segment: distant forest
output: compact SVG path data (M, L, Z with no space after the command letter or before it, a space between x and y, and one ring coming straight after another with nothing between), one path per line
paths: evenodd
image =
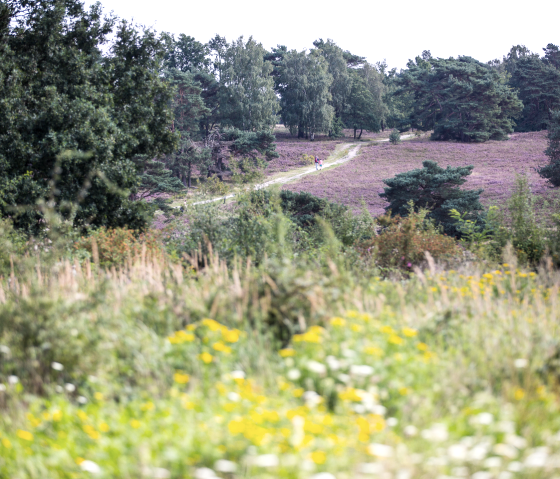
M510 132L546 130L553 111L560 108L560 49L551 43L539 55L517 44L500 60L483 63L469 57L433 58L428 50L408 62L406 70L390 69L385 62L370 63L357 53L342 50L333 40L317 39L309 50L296 51L280 45L268 50L251 37L229 41L218 34L205 44L185 34L177 36L140 27L103 13L100 3L87 10L79 0L10 0L0 3L0 215L11 217L17 226L33 232L43 227L44 205L52 205L75 225L141 227L147 203L139 201L145 195L177 191L190 186L193 174L212 176L227 168L215 145L226 144L230 156L266 160L275 156L273 127L280 122L296 137L313 141L319 133L337 139L344 129L352 129L357 140L363 132L389 129L433 131L432 139L471 142L506 139Z

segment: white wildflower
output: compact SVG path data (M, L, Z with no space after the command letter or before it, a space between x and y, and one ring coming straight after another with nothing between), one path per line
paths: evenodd
M528 363L528 360L524 358L517 358L519 359L515 359L514 364L515 367L519 369L521 369L527 367Z
M522 470L523 466L520 462L516 461L512 461L507 467L508 471L514 472L518 472Z
M350 376L346 374L339 374L337 377L339 381L346 384L350 380Z
M366 377L370 376L374 373L374 369L370 366L366 365L353 365L350 367L350 371L351 375L362 377Z
M358 466L358 471L362 474L380 474L382 473L384 469L381 463L363 463Z
M64 389L62 386L58 385L55 386L55 390L57 393L61 393L65 390Z
M142 469L142 475L148 477L155 479L168 479L172 476L171 475L170 471L166 469L158 467L149 467L147 466Z
M0 392L5 392L7 388L6 387L3 383L0 383Z
M493 469L501 467L502 463L502 459L498 457L488 457L484 462L484 466L489 469Z
M69 383L65 384L65 386L66 392L74 392L76 388L75 387L73 384Z
M309 371L317 374L322 375L326 374L327 370L327 367L322 363L312 360L308 362L307 362L306 366Z
M448 448L447 454L451 459L461 461L465 460L467 456L468 450L466 446L462 444L454 444Z
M237 393L233 391L232 391L227 394L228 401L229 400L233 402L238 402L241 398L241 396Z
M468 468L464 466L459 466L461 467L456 467L451 470L451 473L454 475L452 476L461 477L467 477L469 474L469 470Z
M57 362L52 362L51 364L51 368L57 371L61 371L65 368L64 367L61 363Z
M343 349L342 351L342 355L347 358L350 359L354 358L357 355L355 351L350 349Z
M506 444L501 443L494 445L493 451L495 454L512 459L516 457L518 453L518 451L514 446Z
M523 449L527 447L527 442L525 438L518 436L514 434L506 434L505 439L505 443L513 446L517 448L518 449Z
M377 404L370 408L370 409L372 413L377 415L384 416L386 412L386 408L384 406Z
M8 378L8 382L10 385L14 385L18 383L19 382L19 378L18 377L14 375L10 375Z
M77 401L81 404L86 404L87 402L87 398L83 396L79 396L77 399Z
M360 414L360 415L365 413L366 411L366 407L362 404L356 404L352 406L352 410L353 409L355 413Z
M488 446L485 444L480 444L478 445L477 445L471 449L468 455L468 459L472 461L480 461L484 459L488 454Z
M495 426L497 426L497 430L504 433L513 434L515 433L515 423L512 421L501 421Z
M448 434L446 426L443 424L437 423L433 424L431 428L426 430L423 430L421 434L424 439L437 442L442 442L448 439Z
M273 454L264 454L258 456L254 458L253 463L255 466L262 467L275 467L279 465L279 460L277 455Z
M216 471L227 473L232 473L236 472L237 468L237 464L231 461L223 459L219 459L214 465L214 467Z
M368 452L372 455L385 458L394 456L393 455L393 448L390 446L377 443L373 443L368 446Z
M194 474L195 479L213 479L217 477L212 469L208 468L197 468Z
M395 477L395 479L410 479L411 477L411 472L408 470L403 469L398 471Z
M245 374L243 371L239 370L236 370L231 372L231 377L234 379L245 379Z
M409 437L412 437L417 435L418 434L418 430L415 426L411 425L407 425L404 429L404 434Z
M0 345L0 353L5 355L8 356L10 355L11 351L9 347L4 345Z
M321 396L314 391L306 391L303 395L303 397L307 407L312 408L316 406L322 402L323 400Z
M321 472L310 477L309 479L336 479L336 478L333 474L326 472Z
M498 474L497 479L513 479L514 476L512 472L504 471L503 471Z
M494 477L493 476L490 472L484 471L480 471L475 473L470 477L473 479L491 479Z
M524 462L524 466L529 467L544 467L546 464L548 456L548 449L544 447L540 448L535 448L526 458Z
M398 419L393 417L391 417L386 420L387 427L395 427L398 423Z
M98 474L101 473L101 469L99 465L92 461L88 460L85 460L80 463L80 468L84 471L94 474Z
M93 383L95 383L99 380L98 379L96 376L90 375L89 374L88 379L89 381Z
M301 372L297 369L290 369L287 374L287 378L293 381L298 380L301 376Z
M333 356L329 355L326 359L327 364L331 370L335 371L339 369L340 369L341 365L340 361L336 358Z
M475 422L481 425L489 425L493 423L494 417L491 413L484 412L475 416Z
M302 461L300 467L303 471L310 472L314 472L316 469L316 465L312 460L306 459Z

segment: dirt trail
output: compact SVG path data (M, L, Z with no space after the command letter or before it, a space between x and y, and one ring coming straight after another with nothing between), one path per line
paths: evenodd
M282 185L312 173L316 171L315 165L305 170L300 171L296 174L288 176L285 176L256 185L255 184L255 189L262 189L274 185ZM338 159L332 161L324 160L324 168L326 168L347 162L354 158L358 153L362 145L358 145L348 148L347 154ZM234 194L227 195L207 200L191 203L194 205L208 204L210 203L228 199L237 196ZM405 135L400 138L404 139L415 135ZM377 140L377 142L385 142L390 140L384 139L382 140Z

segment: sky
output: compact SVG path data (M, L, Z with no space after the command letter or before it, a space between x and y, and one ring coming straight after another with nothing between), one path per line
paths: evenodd
M345 2L286 0L273 2L260 0L214 0L210 2L181 0L100 0L106 12L112 11L118 16L155 29L176 34L184 33L203 43L218 34L230 41L241 36L252 37L268 49L279 44L299 50L312 48L313 40L331 38L343 49L367 58L368 62L386 61L390 68L405 68L407 61L429 49L434 57L468 55L484 62L504 56L513 45L521 44L540 54L548 43L560 44L560 30L557 25L560 12L560 3L556 0L534 0L529 3L499 0L471 0L467 1L439 0L400 0L396 2L361 1ZM85 0L85 4L93 4L93 0Z

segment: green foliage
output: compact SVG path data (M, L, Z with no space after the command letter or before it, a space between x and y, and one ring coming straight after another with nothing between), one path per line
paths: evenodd
M305 51L299 52L293 50L284 54L279 73L281 116L283 124L290 129L291 134L297 134L301 138L309 138L314 139L314 134L322 131L326 132L330 130L334 116L334 108L330 105L331 97L330 89L333 79L329 71L329 64L319 52L313 51L308 55Z
M220 121L222 125L229 126L245 131L256 131L272 129L277 121L278 101L274 91L274 81L270 74L273 68L271 63L264 60L266 50L251 37L245 42L241 36L239 39L226 47L223 52L223 63L220 67L219 84L220 82L219 103Z
M238 129L225 129L222 133L222 140L232 143L228 150L235 156L250 156L254 158L259 155L264 155L267 161L279 156L276 150L276 139L273 133L269 130L249 131L242 131Z
M550 158L550 163L538 169L540 176L548 180L552 185L556 187L560 186L560 110L551 112L551 120L548 126L548 146L544 153Z
M352 77L352 86L343 115L344 121L347 127L354 129L354 138L356 138L357 129L361 131L357 139L360 139L364 129L370 131L379 131L380 127L380 119L376 114L376 103L375 98L370 91L366 82L358 73L353 73Z
M216 176L212 176L201 182L199 187L202 194L205 195L226 195L229 191L229 186L221 180Z
M14 229L12 222L8 219L4 219L0 218L0 277L6 276L10 273L13 262L13 259L23 255L27 248L27 238L20 230Z
M466 213L471 217L483 208L478 200L482 190L462 190L458 187L466 182L465 177L472 173L474 166L440 168L436 162L427 160L423 162L423 168L397 174L394 178L383 181L387 186L380 196L390 202L385 211L390 211L393 216L407 216L409 211L409 203L412 201L416 210L420 208L430 210L428 217L434 220L437 224L441 224L447 234L458 234L455 223L449 212L454 209L462 214Z
M389 140L391 144L395 145L401 143L401 137L399 132L398 129L393 129L389 137Z
M46 225L39 203L53 200L56 211L77 226L93 225L142 227L145 223L143 205L128 199L138 186L137 166L133 160L138 156L154 157L171 151L176 146L176 135L167 128L171 122L169 103L171 92L159 74L158 68L163 46L152 31L139 31L122 21L116 28L113 17L103 19L100 4L87 11L77 0L65 2L42 0L35 2L14 2L11 20L1 45L0 80L0 212L2 216L12 216L16 227L37 232ZM107 39L112 33L115 38L109 46Z
M84 250L88 253L88 257L92 259L95 263L104 268L109 268L113 266L122 266L139 261L143 255L144 259L149 258L153 260L165 257L165 252L162 248L160 234L155 230L149 230L145 233L138 235L132 230L123 228L107 229L103 227L93 231L90 235L81 238L75 242L73 246L75 250Z
M245 157L237 160L232 158L229 162L229 167L233 174L232 178L234 183L241 185L251 185L261 183L265 178L264 170L267 166L266 161L259 158L254 159L252 158Z
M427 219L430 210L421 208L415 211L414 204L410 201L408 216L404 218L397 216L386 215L377 219L378 223L382 228L379 234L368 240L359 243L359 248L365 257L372 257L378 266L387 269L396 269L402 272L412 272L414 267L421 267L426 265L426 251L436 261L441 263L446 262L456 261L461 257L460 252L453 238L442 234L432 221Z
M425 59L417 57L415 62L409 61L406 70L399 75L396 81L399 88L394 94L407 96L412 95L414 99L409 120L412 127L425 131L434 130L432 138L436 140L457 140L465 142L481 142L489 140L507 140L507 134L513 131L513 118L521 112L523 105L512 90L500 80L499 74L489 66L481 63L470 57L462 57L446 59L435 59L427 55Z

